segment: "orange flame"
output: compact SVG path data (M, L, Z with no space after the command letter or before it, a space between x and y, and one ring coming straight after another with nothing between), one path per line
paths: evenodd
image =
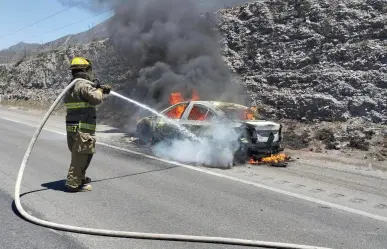
M254 120L254 114L248 111L246 113L246 120Z
M178 105L178 106L167 113L167 116L170 118L175 118L179 119L183 113L185 109L186 105ZM172 92L169 97L169 101L170 105L174 105L181 102L185 101L185 100L182 93L180 92ZM192 97L191 99L192 101L196 101L200 99L199 96L199 95L196 89L193 89L192 93Z
M252 157L249 161L249 164L275 164L288 161L290 160L290 156L280 153L282 154L273 155L266 157L264 157L259 160L254 160Z
M257 111L257 107L255 106L253 106L246 110L244 114L246 116L244 116L246 120L254 120L256 118L255 115Z
M185 101L185 100L182 93L180 92L172 92L170 95L169 99L169 103L172 105L177 104L177 103ZM193 101L198 101L200 98L197 90L193 88L191 98L190 100Z
M181 93L179 92L172 92L170 95L169 99L169 103L172 105L176 104L180 102L184 101L184 99Z

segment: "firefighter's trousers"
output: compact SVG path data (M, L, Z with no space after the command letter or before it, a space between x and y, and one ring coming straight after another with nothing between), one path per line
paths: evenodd
M96 139L94 134L77 131L78 132L67 132L67 138L68 148L71 153L71 161L67 176L66 186L70 188L78 188L82 186L82 183L86 176L86 171L89 166L93 156L95 153L95 147Z

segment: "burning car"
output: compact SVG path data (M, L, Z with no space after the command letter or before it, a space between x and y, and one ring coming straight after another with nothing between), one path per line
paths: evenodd
M282 135L282 125L278 123L270 121L258 119L256 108L250 108L246 106L233 103L214 101L194 101L190 100L176 103L162 111L161 114L183 126L199 137L206 136L206 131L213 129L225 123L237 132L238 136L235 141L239 146L234 155L235 163L244 163L250 160L256 161L266 157L270 157L278 153L284 149L281 147ZM137 122L137 130L139 141L142 143L155 144L164 140L173 139L181 137L175 126L166 122L164 118L155 115L155 116L144 117Z

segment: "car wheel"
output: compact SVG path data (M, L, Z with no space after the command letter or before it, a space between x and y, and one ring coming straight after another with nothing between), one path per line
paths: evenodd
M152 132L151 127L147 124L139 124L139 126L137 128L137 132L140 144L145 145L150 144L152 139Z
M245 148L239 148L234 154L234 163L235 165L240 164L246 164L246 163L248 160L249 159L248 152Z

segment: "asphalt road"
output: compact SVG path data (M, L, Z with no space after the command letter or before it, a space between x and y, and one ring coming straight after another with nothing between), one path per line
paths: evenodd
M93 180L93 191L86 193L63 193L63 183L67 172L70 156L66 144L65 137L48 131L43 131L41 136L35 147L24 174L22 189L22 203L28 212L40 218L60 223L97 228L144 232L171 233L230 237L325 246L335 248L361 249L387 248L387 223L375 220L241 183L180 167L100 146L92 162L88 174ZM69 233L38 227L19 218L12 210L12 201L15 181L22 158L35 129L22 124L0 119L0 220L0 248L178 248L247 248L209 244L195 244L179 242L151 241L102 237Z

